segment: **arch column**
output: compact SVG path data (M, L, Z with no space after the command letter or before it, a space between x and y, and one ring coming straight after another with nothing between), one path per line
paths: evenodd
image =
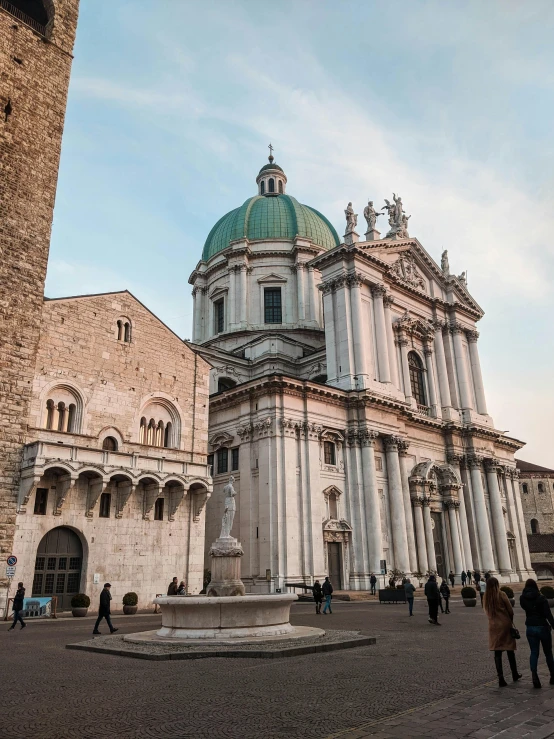
M364 340L364 329L362 309L361 290L363 279L358 273L350 277L350 288L351 302L352 322L354 365L354 373L358 379L357 388L362 389L365 385L364 380L367 375L365 363Z
M418 565L419 571L425 574L429 569L425 531L423 512L423 498L419 497L414 497L412 500L414 515L417 547Z
M427 342L424 346L424 352L427 374L427 380L429 396L428 400L428 404L431 408L432 417L439 417L435 385L435 381L433 367L433 351Z
M394 298L390 295L385 295L383 300L385 317L387 340L388 353L390 373L392 383L399 389L399 383L397 361L395 349L395 344L392 320L391 306L394 302Z
M417 568L417 556L415 535L409 484L409 468L408 470L409 460L407 452L409 446L409 442L402 440L398 444L402 485L406 524L406 531L410 565L410 572L415 572Z
M238 266L240 273L240 320L241 328L246 328L248 319L247 306L248 297L247 296L247 264L242 264ZM263 311L263 304L261 307L261 311Z
M468 457L467 461L470 471L475 513L476 525L478 535L481 566L486 571L495 572L496 570L493 552L484 492L482 476L482 458L475 455Z
M526 569L530 573L534 572L531 562L525 525L518 480L519 472L517 469L512 469L510 476L519 526L521 547Z
M308 299L309 307L309 320L317 324L319 323L318 316L316 310L316 297L317 293L315 283L315 276L313 267L308 267L308 285L309 301Z
M404 501L398 449L401 438L394 436L386 436L384 440L386 452L388 479L388 486L393 540L394 562L395 568L406 573L410 572L410 561L408 547Z
M377 357L379 373L379 381L385 383L390 383L391 380L388 351L384 307L383 299L386 294L386 288L382 285L374 285L371 289L373 300L373 312L375 321Z
M298 322L304 322L306 317L305 312L305 299L304 276L305 265L298 261L294 266L296 274L297 292L297 310Z
M455 574L456 576L460 577L463 568L463 564L459 533L457 512L459 507L459 501L447 500L444 504L448 512L450 527L450 533L454 558Z
M436 572L437 568L433 534L432 522L430 510L430 498L426 496L422 498L424 527L427 552L427 557L429 570Z
M380 561L382 557L382 537L380 503L378 491L374 456L375 440L378 436L377 432L366 429L361 432L363 480L363 490L366 502L366 511L369 534L368 539L368 551L369 571L377 574L380 570Z
M467 512L465 497L466 497L466 487L462 482L458 493L459 505L459 518L462 542L462 551L463 567L473 570L474 568ZM460 465L463 458L460 454L447 454L447 462L454 468L460 481L462 480Z
M485 459L485 465L489 494L491 515L498 559L498 566L501 574L509 574L512 570L508 545L500 491L497 472L498 468L498 463L493 459Z
M449 385L447 368L443 340L442 332L446 322L439 320L435 320L432 325L434 330L434 345L437 364L437 368L439 387L440 401L442 409L448 409L452 408L452 404Z
M510 525L515 538L515 552L517 560L516 566L518 570L526 570L525 566L518 520L517 513L514 501L513 490L511 482L511 470L504 468L502 474L502 479L505 489L508 506L508 510Z
M411 402L412 398L412 393L409 369L408 352L408 339L401 333L400 333L397 340L400 347L401 355L401 362L403 381L403 388L406 401Z
M456 322L450 327L450 331L453 337L454 352L462 410L473 410L473 402L470 387L469 377L465 353L462 338L465 333L465 328L460 324Z

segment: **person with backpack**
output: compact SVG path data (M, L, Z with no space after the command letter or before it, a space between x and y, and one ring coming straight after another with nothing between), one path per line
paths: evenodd
M332 613L331 606L331 602L333 590L333 587L329 579L330 578L326 576L322 588L322 593L325 598L325 604L322 612L325 616L328 610L330 614Z
M409 609L409 617L413 616L413 608L414 600L415 586L411 582L409 578L404 585L404 589L406 594L406 599L408 603Z
M316 608L316 614L321 614L321 608L323 597L322 587L319 580L316 580L312 588L313 596L315 602Z
M19 621L21 625L22 630L26 625L22 618L21 613L23 609L24 602L25 596L25 589L23 585L23 582L19 582L17 590L12 602L13 620L12 624L9 629L10 630L15 629L16 623Z
M449 606L450 590L446 581L443 579L439 589L440 595L444 599L445 603L445 608L444 613L449 614L450 612Z
M531 650L530 659L530 665L532 676L533 688L542 688L537 671L541 644L550 674L550 684L554 686L554 659L552 649L552 635L551 630L554 625L554 621L548 601L544 595L540 592L536 581L528 578L520 599L520 604L526 615L526 635Z
M376 589L377 579L374 573L371 573L370 580L370 593L373 595L377 594L376 593Z
M424 592L428 602L429 616L429 623L436 625L441 625L438 621L438 611L440 600L440 596L439 589L436 582L436 577L431 574L426 584Z

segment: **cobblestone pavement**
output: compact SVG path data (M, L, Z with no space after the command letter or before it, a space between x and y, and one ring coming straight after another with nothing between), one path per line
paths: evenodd
M469 736L447 728L444 716L462 712L457 727L470 719L485 732L487 705L500 702L500 712L531 695L536 705L538 691L531 692L526 639L521 639L518 657L524 680L502 691L484 685L495 677L492 657L488 651L486 620L480 608L465 608L461 602L453 602L451 615L439 616L443 625L439 628L427 623L424 602L416 600L415 617L410 619L404 605L381 605L365 602L334 602L332 615L316 616L311 605L298 604L292 607L293 624L359 631L378 637L376 645L340 652L270 660L210 658L183 662L149 662L106 655L66 650L64 645L89 639L94 621L75 619L31 624L23 631L7 632L7 623L0 632L1 671L4 676L0 705L0 739L30 735L48 739L117 737L121 739L198 739L209 738L255 739L329 737L399 736L398 725L402 736ZM160 616L120 617L116 622L121 634L152 629L160 623ZM546 702L543 713L554 712L547 700L554 700L554 689L546 684L540 699ZM412 732L419 719L427 720L426 710L437 710L431 726ZM426 705L427 709L409 713L409 725L397 714ZM522 611L516 606L516 626L523 629ZM397 724L387 726L373 722L390 718ZM444 699L461 699L462 703L436 703ZM460 695L476 688L475 694ZM496 736L476 733L474 737Z

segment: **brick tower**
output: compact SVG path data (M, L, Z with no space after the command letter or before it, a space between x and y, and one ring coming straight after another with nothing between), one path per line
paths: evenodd
M49 248L73 47L77 23L79 0L0 0L0 583L5 573L5 558L12 548L15 527L17 487L21 455L26 431Z

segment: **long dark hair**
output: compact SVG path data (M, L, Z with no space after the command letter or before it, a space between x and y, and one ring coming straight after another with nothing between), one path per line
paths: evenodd
M529 578L526 582L524 587L527 589L539 590L537 582L533 579Z
M498 579L494 577L489 577L486 584L486 588L483 602L484 610L489 618L495 618L498 612L503 609L503 604Z

